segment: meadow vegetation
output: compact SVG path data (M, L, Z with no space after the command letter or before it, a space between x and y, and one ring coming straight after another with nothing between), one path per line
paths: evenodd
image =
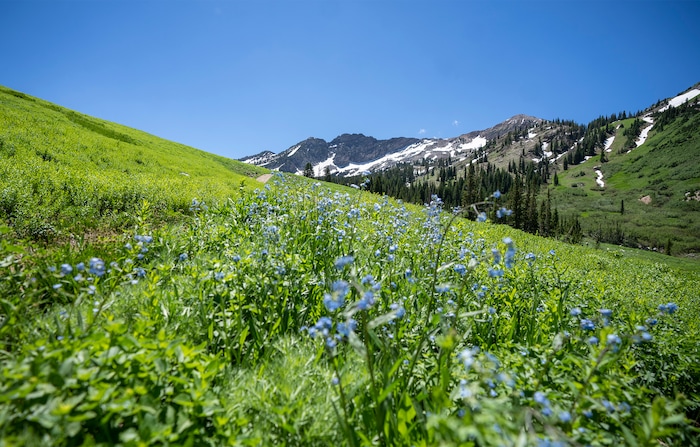
M145 201L149 203L149 217L162 221L170 220L187 211L192 197L207 197L211 200L222 200L236 194L240 187L254 188L261 185L253 179L267 170L239 163L122 126L78 113L0 86L0 215L19 236L47 242L57 239L83 239L85 234L104 235L115 229L124 229L134 224L134 218Z
M334 191L294 176L277 174L266 186L211 207L198 201L190 202L190 216L176 225L150 227L149 219L123 233L107 257L75 250L54 250L34 259L36 249L4 235L2 249L2 376L0 390L0 444L102 445L175 444L208 445L569 445L690 445L697 443L698 359L698 274L539 238L499 225L467 221L443 209L437 197L422 210L356 190Z
M635 250L607 252L533 236L493 221L475 222L463 218L462 210L446 209L437 195L422 208L361 190L367 183L349 189L279 172L265 185L256 184L244 167L184 147L180 156L162 140L122 127L81 116L100 150L65 151L75 123L63 109L2 91L3 152L11 145L15 155L2 155L2 191L22 195L0 226L0 446L29 445L444 445L448 446L531 445L697 445L700 396L700 273L634 255ZM493 192L478 207L490 215L507 205ZM83 205L69 205L79 193L100 175L113 176L86 194ZM46 240L29 231L29 221L53 226L55 234ZM122 209L112 199L130 187L138 192ZM151 171L130 164L138 152ZM109 236L96 241L81 236L86 231ZM18 107L28 107L28 113L11 116ZM116 172L128 164L131 176ZM16 165L29 179L13 174ZM22 164L30 159L38 173ZM109 202L102 213L97 204Z

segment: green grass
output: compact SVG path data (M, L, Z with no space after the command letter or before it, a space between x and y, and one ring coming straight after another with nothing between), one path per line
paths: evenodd
M2 217L21 235L39 240L78 237L99 229L124 228L132 224L144 200L149 202L152 211L157 211L156 219L172 219L188 211L192 197L209 202L235 197L240 187L253 188L260 185L253 179L267 170L231 160L158 138L143 132L87 116L0 86L0 209Z

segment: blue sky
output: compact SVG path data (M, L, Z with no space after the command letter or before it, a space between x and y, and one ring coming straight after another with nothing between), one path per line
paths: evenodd
M575 1L365 0L52 0L0 0L0 84L87 114L134 127L159 136L235 159L267 150L279 152L310 136L330 140L342 133L361 133L381 139L396 137L450 137L490 127L520 112L546 119L562 118L587 123L600 115L642 109L662 98L673 96L700 81L700 25L700 0Z

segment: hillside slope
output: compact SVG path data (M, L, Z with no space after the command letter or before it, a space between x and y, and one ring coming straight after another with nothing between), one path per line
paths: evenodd
M7 88L0 87L0 220L11 225L19 235L46 240L62 235L78 234L89 229L128 225L146 200L162 219L175 213L187 212L192 199L212 201L235 195L242 184L256 185L254 178L268 170L215 155L156 137L147 133L78 113Z
M604 163L599 155L559 173L559 186L552 188L552 197L561 212L579 215L584 232L596 240L687 255L700 254L700 111L697 102L693 101L685 106L652 108L641 117L614 122L610 126L612 130L605 146L598 150L605 153ZM642 122L639 138L627 138L623 131L634 126Z

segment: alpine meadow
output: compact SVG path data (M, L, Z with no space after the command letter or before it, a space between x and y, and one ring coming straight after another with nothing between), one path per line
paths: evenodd
M371 175L357 177L355 184L345 186L234 161L83 114L1 86L0 101L0 446L288 445L293 446L700 446L700 271L697 260L614 246L575 244L531 234L504 224L512 214L510 200L496 187L456 207L434 193L422 206L371 192ZM641 158L670 144L697 145L683 124L670 116L655 119L658 132L623 161L622 137L611 143L605 181L618 189L599 199L617 212L626 197L622 224L631 229L646 208L635 200L643 177L662 178L668 169L698 162L686 158L635 168ZM553 193L570 211L595 182L590 166L570 166ZM661 201L670 189L682 194L682 186L669 177L649 190ZM696 247L691 232L681 232L676 245L684 250ZM676 113L697 129L698 116L679 108ZM570 186L587 168L587 188ZM614 124L632 128L634 118ZM661 138L662 126L676 141Z

